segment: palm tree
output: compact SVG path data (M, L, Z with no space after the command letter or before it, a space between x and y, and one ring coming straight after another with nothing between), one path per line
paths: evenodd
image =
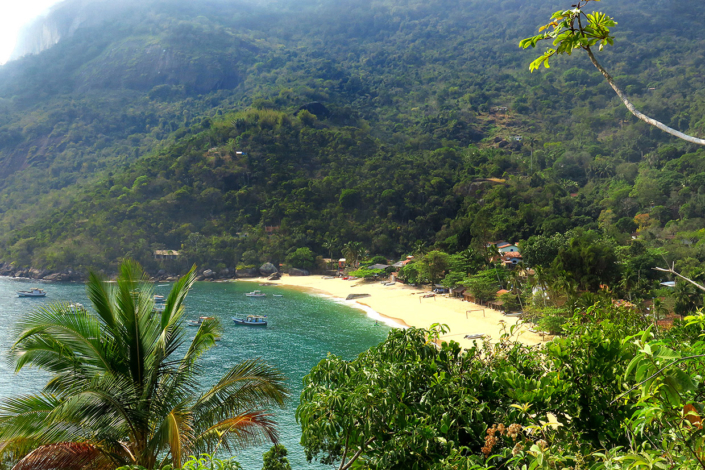
M364 246L359 242L347 242L344 247L343 253L346 259L346 263L354 268L356 267L358 261L364 256L365 252Z
M74 313L65 305L52 305L39 309L19 322L17 339L10 352L16 371L33 366L51 374L42 394L17 396L0 402L0 440L3 450L22 455L34 448L16 467L24 469L83 468L107 469L126 464L141 465L149 469L169 461L177 468L181 468L182 459L191 453L213 452L220 446L229 449L268 440L276 443L278 435L267 408L282 405L287 396L283 375L259 360L249 360L234 366L210 389L200 393L201 378L198 359L213 346L220 329L218 321L204 321L189 344L183 326L184 300L195 279L195 267L175 284L167 299L163 313L154 313L153 292L140 266L128 260L122 264L117 283L107 283L91 273L87 290L94 312Z

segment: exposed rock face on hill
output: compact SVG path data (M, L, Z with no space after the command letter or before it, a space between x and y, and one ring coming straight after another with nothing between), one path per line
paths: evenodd
M103 0L73 0L62 2L52 8L46 13L25 27L20 33L14 50L9 60L14 60L32 54L37 54L55 45L63 39L74 35L77 30L83 26L98 25L126 7L136 2L130 1L110 2Z

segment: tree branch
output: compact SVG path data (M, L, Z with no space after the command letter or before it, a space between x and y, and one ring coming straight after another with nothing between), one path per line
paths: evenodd
M374 441L377 438L373 437L363 444L359 450L355 453L347 464L343 467L342 466L340 470L345 470L349 469L352 465L360 456L366 447Z
M627 108L634 116L643 121L683 140L699 145L705 145L705 139L696 138L683 133L667 126L662 123L651 118L638 111L628 99L624 93L615 83L611 76L602 66L597 60L589 46L583 47L587 52L590 59L594 66L599 70Z
M345 444L342 461L339 467L339 470L343 470L346 461L347 451L348 453L349 437L350 433L348 429L348 432L346 436Z
M697 287L702 290L705 291L705 286L703 286L688 278L682 275L675 271L673 267L666 269L658 267L654 267L656 268L652 268L652 269L657 271L669 273L681 278Z

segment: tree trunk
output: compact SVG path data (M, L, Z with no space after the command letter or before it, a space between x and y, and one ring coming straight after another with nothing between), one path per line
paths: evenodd
M660 122L649 117L638 111L622 91L615 83L611 76L599 63L589 47L585 47L589 57L593 64L602 74L630 112L639 119L666 132L683 140L699 145L705 145L705 139L696 138L683 133L669 127Z

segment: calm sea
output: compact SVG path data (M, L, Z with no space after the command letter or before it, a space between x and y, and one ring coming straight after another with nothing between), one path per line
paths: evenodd
M202 315L215 316L222 321L224 332L222 340L202 359L205 370L204 387L212 384L233 365L245 359L259 357L276 367L286 375L292 396L285 409L275 411L282 442L289 451L289 459L294 469L331 467L308 463L299 444L300 430L294 415L301 389L302 377L330 352L350 360L366 349L383 341L390 328L380 324L360 310L322 296L312 295L288 289L241 282L231 283L197 283L186 300L186 317L196 319ZM31 281L0 278L0 350L4 356L12 342L12 328L17 319L46 302L78 302L89 305L83 284L69 283L39 283ZM0 360L0 396L38 392L46 382L47 376L34 370L27 370L15 375L5 360ZM262 454L269 446L245 449L236 456L246 470L259 470L262 466ZM268 315L269 325L266 329L235 326L231 319L233 314L251 314ZM23 299L17 297L16 292L36 285L46 290L48 295L46 299ZM243 294L257 288L268 294L267 298L247 298ZM166 295L172 284L157 284L155 293ZM279 293L283 297L272 297Z

